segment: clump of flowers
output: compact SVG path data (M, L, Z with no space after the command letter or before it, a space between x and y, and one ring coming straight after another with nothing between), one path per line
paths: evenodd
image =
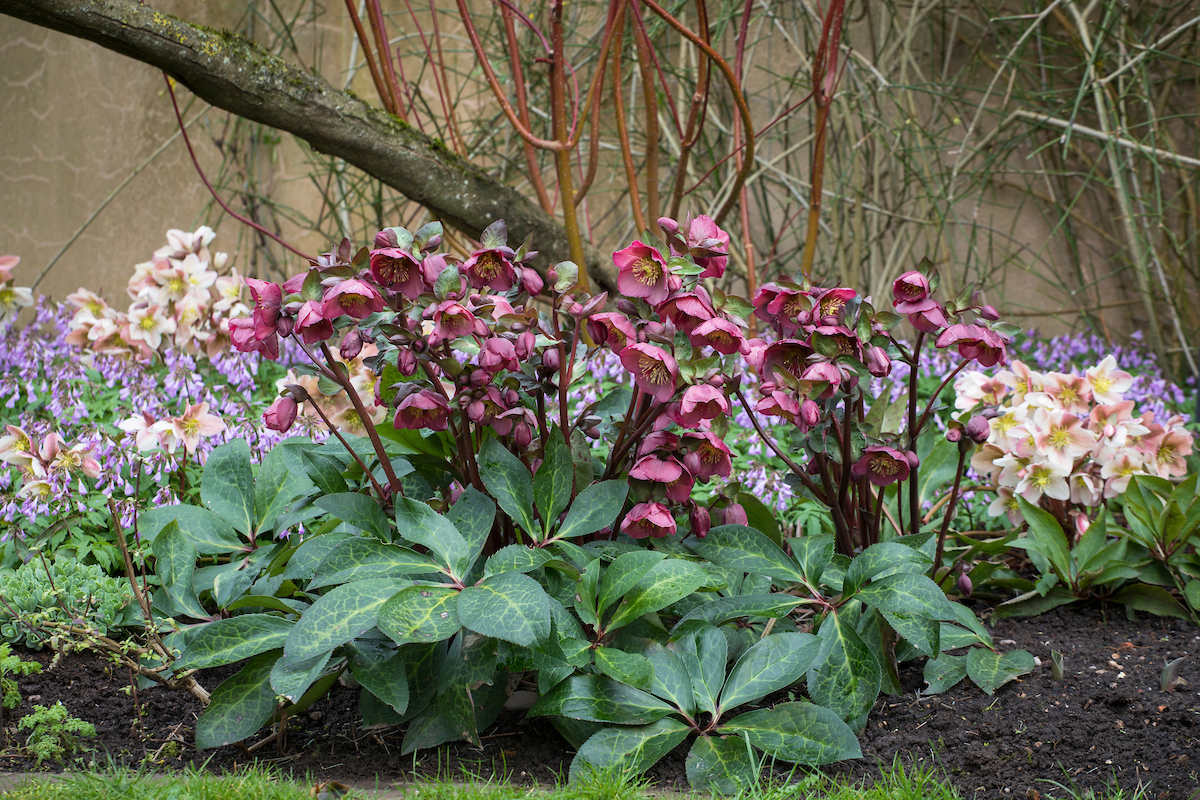
M243 298L246 281L234 268L222 275L228 265L228 254L221 252L213 253L208 249L216 234L209 227L203 226L192 233L174 229L167 231L167 245L154 251L151 260L136 265L126 288L132 301L126 312L113 308L97 293L82 288L66 298L76 310L71 321L68 342L96 353L131 353L144 360L169 347L191 353L203 353L211 358L229 347L230 321L250 315Z
M760 428L760 433L792 471L788 479L831 510L839 551L848 555L877 541L884 516L898 533L920 531L921 500L916 489L919 466L916 444L946 386L967 364L1003 365L1015 326L1000 322L994 309L968 290L948 304L936 299L937 271L927 259L917 269L902 274L893 284L892 312L878 311L849 287L824 288L779 281L762 285L753 300L754 313L775 334L772 342L756 339L746 342L747 360L759 377L755 413L793 425L790 449L775 443ZM924 363L921 350L930 342L953 364L922 410L918 405L918 366ZM891 376L894 365L902 366L908 384L904 415L887 424L884 409L898 400L889 394L878 397L872 382ZM892 330L905 317L917 333L911 342L896 338ZM903 483L907 491L895 490L895 514L885 505L885 488ZM956 483L945 514L952 515L957 489Z
M1014 524L1021 522L1016 496L1043 507L1082 533L1092 512L1101 502L1124 493L1133 475L1151 475L1169 479L1183 477L1194 440L1177 414L1159 423L1153 411L1139 411L1126 396L1133 384L1133 376L1121 369L1111 353L1082 374L1035 371L1019 360L992 376L979 372L964 373L955 384L957 408L964 413L983 413L988 419L986 441L970 461L976 473L987 476L997 495L988 511L993 516L1007 515Z

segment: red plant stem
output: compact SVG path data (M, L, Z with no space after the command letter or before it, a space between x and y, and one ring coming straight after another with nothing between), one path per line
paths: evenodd
M638 35L648 44L648 63L652 65L659 84L663 89L665 98L678 135L683 136L683 130L678 112L665 75L654 48L650 43L649 33L646 28L638 2L638 0L632 0L634 11L633 18L636 24Z
M382 70L387 90L391 98L391 113L407 124L407 118L400 97L388 42L384 20L378 0L366 0L370 22L376 43L377 51L382 63Z
M571 153L573 147L567 125L566 112L566 85L567 81L563 24L563 0L554 0L551 9L551 27L554 56L552 61L551 80L552 122L559 147L555 153L555 160L563 218L571 258L578 267L577 288L586 292L589 287L587 267L574 199Z
M458 124L454 106L450 99L450 84L446 71L438 21L438 13L435 0L430 0L431 24L433 32L433 38L437 52L436 64L438 74L440 74L439 93L444 95L442 101L444 111L456 150L460 156L466 157L467 153L465 142Z
M734 101L740 113L747 137L745 148L745 163L736 176L728 197L713 220L719 225L737 201L740 190L754 164L755 139L752 118L738 79L729 65L711 46L672 16L654 0L641 0L666 22L699 47L720 69L729 84ZM833 0L836 4L844 0Z
M377 456L380 460L391 489L394 494L403 496L403 490L400 482L393 469L388 455L376 428L360 397L348 377L335 367L329 371L334 374L334 379L345 390L371 441ZM320 346L327 363L331 365L335 363L334 357L328 346L327 342L322 341Z
M380 73L372 49L371 42L367 37L353 0L345 0L348 12L363 51L367 65L377 92L386 110L392 112L389 95L383 78Z
M619 11L623 4L623 0L616 0L610 4L605 29L605 37L585 106L582 112L585 118L590 114L591 122L587 171L581 179L580 185L574 197L574 201L577 206L582 202L593 183L598 169L600 133L600 112L602 93L596 90L597 86L602 86L607 67L607 50L613 38L613 27Z
M662 235L658 220L660 213L658 178L658 160L659 138L658 108L655 85L652 70L652 49L644 27L636 15L637 5L630 5L630 17L635 22L634 37L638 55L638 65L642 82L645 111L645 159L644 163L646 175L646 216L650 223L651 230L658 236Z
M757 273L754 257L754 248L751 233L749 207L749 193L744 183L739 193L739 205L746 273L747 296L753 298L757 291ZM745 47L753 0L746 0L737 45L735 64L735 71L739 81L743 80ZM739 119L734 119L734 150L738 154L735 164L740 173L743 166L741 150L742 142L742 131ZM749 322L749 329L752 336L756 334L756 316L751 315Z
M829 112L833 97L833 88L837 83L826 78L836 73L836 55L840 40L846 0L831 0L823 25L820 43L814 60L812 73L813 93L816 103L815 137L810 172L811 183L809 213L801 270L805 283L810 285L812 277L812 269L819 226L825 156L825 142Z
M403 63L401 58L400 49L396 48L395 54L396 62L400 72L399 86L403 87L403 93L408 103L408 109L411 113L416 125L421 132L425 133L423 122L417 111L415 100L412 94L411 88L404 71Z
M735 390L735 395L746 411L747 415L760 438L789 468L812 494L821 502L829 505L824 491L808 478L806 471L791 459L766 432L759 423L755 414L740 390Z
M695 145L703 128L708 96L710 76L709 60L706 56L698 59L699 73L688 115L686 131L680 137L680 152L677 167L675 184L667 216L677 218L681 201L684 194L684 187L691 150ZM697 0L697 26L706 43L709 39L709 30L706 5L704 0Z
M281 238L253 221L234 212L219 196L205 175L199 163L184 124L170 76L163 72L182 137L198 175L214 199L225 212L239 221L273 240L295 254L309 261L315 261L313 257L293 247Z
M967 453L966 449L959 447L959 456L955 478L947 508L943 519L943 523L939 531L934 559L931 568L930 576L932 579L940 567L944 551L944 545L959 494L961 480L964 470L964 464Z
M614 110L623 164L625 170L631 208L636 230L640 232L646 228L645 220L642 214L636 169L633 160L624 104L621 66L622 50L619 46L613 49L612 60L612 78ZM617 36L623 34L624 16L617 21Z
M387 493L374 476L372 472L357 453L344 438L334 423L329 419L316 401L310 397L309 402L330 431L350 454L353 459L372 483L380 499L381 503L386 501Z
M909 379L908 416L909 447L912 452L916 452L917 446L917 434L919 430L916 411L919 354L925 335L923 331L918 333L917 339L913 348ZM909 478L910 534L917 534L920 529L920 502L918 481L919 469L919 464L910 469Z
M520 121L527 128L531 128L525 84L512 10L506 5L502 5L501 10L509 52L510 66ZM523 148L530 182L544 211L549 214L553 214L553 205L547 192L541 173L533 143L522 137Z

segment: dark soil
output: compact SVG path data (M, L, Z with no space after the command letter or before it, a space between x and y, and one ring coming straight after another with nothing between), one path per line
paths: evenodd
M1043 663L1033 673L987 696L967 680L942 695L924 697L920 663L902 665L903 696L881 696L860 739L865 758L828 767L830 773L869 779L894 760L940 767L965 798L1032 798L1065 794L1044 781L1097 789L1116 783L1127 791L1141 785L1154 800L1200 798L1200 629L1179 621L1144 617L1128 622L1122 608L1061 609L1030 620L993 620L983 615L1001 649L1026 648ZM362 730L356 691L340 686L289 725L288 749L281 755L273 742L251 756L235 745L198 753L190 742L199 704L188 692L162 689L142 690L132 697L129 674L95 654L66 655L53 670L19 679L25 699L16 716L61 699L72 714L96 724L96 750L122 762L164 769L208 761L209 770L230 771L255 758L278 765L301 779L334 779L363 786L388 785L416 774L458 777L467 772L487 777L500 770L515 782L550 783L567 772L573 751L546 721L506 712L483 733L481 750L463 743L400 757L401 729ZM648 776L661 787L684 789L686 744L659 763ZM11 711L0 734L0 771L34 770L33 762L12 753L19 742ZM1186 654L1182 685L1172 692L1161 692L1158 679L1165 663ZM1050 678L1050 650L1065 654L1064 678L1056 682ZM212 690L233 668L201 674L201 684ZM48 666L51 653L20 653Z

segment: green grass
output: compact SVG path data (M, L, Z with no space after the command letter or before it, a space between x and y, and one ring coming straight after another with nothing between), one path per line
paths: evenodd
M233 775L213 775L200 768L190 768L176 774L162 776L139 770L110 766L94 773L65 775L57 779L32 777L0 795L4 800L312 800L311 785L285 779L277 770L254 766ZM561 785L536 789L512 785L500 779L485 780L469 775L459 780L438 779L392 788L387 796L407 800L639 800L669 797L705 800L710 796L702 792L678 793L657 791L649 782L609 772L591 776L574 786ZM934 767L907 767L898 761L881 769L881 777L873 787L817 774L798 777L777 784L748 788L731 800L961 800L961 796ZM1077 800L1143 800L1144 791L1125 792L1114 784L1104 792L1082 791L1049 781L1044 798L1073 798ZM375 792L352 791L344 800L361 800L374 796Z

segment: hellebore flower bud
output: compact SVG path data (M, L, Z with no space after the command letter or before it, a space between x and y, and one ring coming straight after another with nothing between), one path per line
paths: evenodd
M946 440L952 443L960 442L963 438L963 428L960 426L953 426L948 428L945 435Z
M290 396L279 396L264 414L264 423L267 428L282 433L286 433L294 423L297 416L298 406L297 400Z
M357 357L363 348L363 339L356 327L349 331L342 340L340 348L340 355L346 361L350 361Z
M966 572L962 572L957 581L957 587L960 594L964 597L970 597L973 589L972 582Z
M992 305L983 305L978 310L978 315L984 319L994 321L1000 318L998 311Z
M990 424L989 420L981 415L975 415L968 422L965 430L968 437L977 444L982 444L986 442L990 434Z
M876 377L885 377L889 375L892 369L892 363L886 352L882 347L876 346L870 346L866 352L866 365L870 373Z
M700 538L705 538L711 527L711 520L708 508L698 503L693 502L689 515L690 529L693 534Z
M800 416L805 425L810 427L814 425L818 422L820 415L820 408L816 402L810 399L806 399L801 405L800 410Z
M734 502L730 502L723 510L723 524L727 525L731 524L748 525L748 519L744 508L741 504Z
M416 372L418 364L417 357L414 351L409 348L401 348L398 357L397 368L400 373L405 376L411 376Z
M551 373L557 372L560 367L560 355L557 347L548 347L543 354L543 367Z

